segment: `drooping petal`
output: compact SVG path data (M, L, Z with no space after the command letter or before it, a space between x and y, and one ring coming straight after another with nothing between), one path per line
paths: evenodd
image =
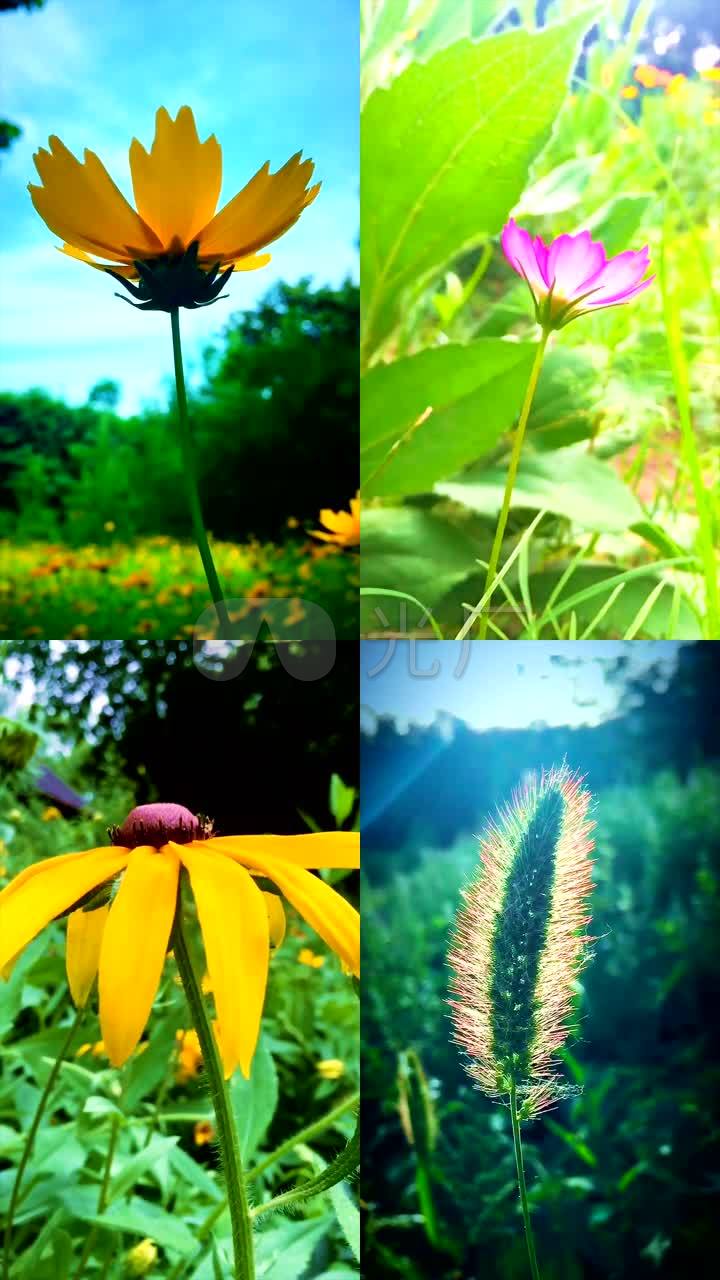
M207 844L210 848L218 847L221 852L237 853L249 865L254 865L254 854L267 855L308 869L329 868L358 868L360 864L360 838L357 832L336 831L293 835L278 835L213 837Z
M228 856L238 861L247 862L275 883L284 896L316 931L354 974L359 974L360 956L359 915L357 911L338 893L318 877L305 870L282 859L253 852L252 855L240 854L228 849Z
M245 868L203 846L189 844L173 846L189 874L205 948L206 960L218 1018L225 1072L239 1064L243 1074L248 1078L259 1033L266 988L269 956L269 931L268 912L262 893Z
M584 231L576 235L565 234L556 238L549 247L546 268L548 278L553 288L553 297L569 300L584 292L589 286L586 282L602 269L606 261L604 249L600 243L591 241L590 232Z
M80 162L56 136L49 138L51 151L41 148L33 159L44 186L29 185L29 189L34 206L51 230L76 247L113 258L141 258L160 251L161 245L151 229L132 208L110 177L97 155L87 149L84 153L84 163Z
M108 1057L114 1066L121 1066L135 1049L146 1024L161 977L176 905L179 869L176 851L166 845L162 852L143 845L132 851L122 883L110 910L102 942L99 970L100 1023Z
M536 235L533 241L533 248L536 260L544 281L549 290L551 282L547 275L548 246L546 246L541 236Z
M263 896L268 916L270 946L276 949L282 944L286 931L286 918L282 900L278 895L263 890Z
M130 164L135 198L139 214L153 229L166 249L176 236L185 250L213 216L219 199L222 177L222 151L214 135L200 143L192 110L187 106L182 106L174 122L164 107L157 110L155 137L149 154L135 138L130 146Z
M603 305L623 298L638 285L649 266L649 252L647 246L640 251L626 251L609 260L590 282L585 287L594 289L583 305L592 306Z
M582 305L590 310L594 307L604 307L618 305L628 300L641 292L655 280L656 276L652 275L637 285L618 294L604 299L601 301L596 301L593 296L585 300Z
M19 874L0 894L0 970L54 918L66 910L92 890L113 877L126 865L129 854L125 848L103 848L64 855L34 864Z
M127 279L134 280L139 278L138 270L132 265L127 265L118 261L106 262L95 261L88 253L65 242L62 247L56 246L58 251L97 269L105 271L109 269Z
M109 903L92 911L77 910L68 917L66 944L66 970L71 994L76 1007L82 1007L86 1004L97 975L102 939L109 912Z
M302 161L298 152L276 174L271 174L267 163L259 170L245 187L223 207L199 234L201 256L216 254L227 262L252 253L275 240L293 225L303 211L316 197L320 184L305 190L315 168L311 160Z
M526 278L536 298L544 296L547 292L547 286L536 256L534 244L528 232L518 226L514 219L510 218L503 230L501 240L503 251L509 263L518 274Z

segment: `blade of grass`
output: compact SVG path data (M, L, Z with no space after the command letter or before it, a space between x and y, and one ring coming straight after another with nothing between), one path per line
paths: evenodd
M440 640L444 639L442 631L431 613L417 598L404 592L392 589L372 588L360 588L360 596L382 596L403 599L417 606L424 615L422 621L427 620L436 638Z
M580 637L581 640L588 639L612 605L625 588L624 582L617 585L607 600L602 605Z
M645 621L656 601L667 584L663 581L660 581L653 590L640 608L623 638L627 640L632 640L640 629Z
M543 508L537 515L522 535L516 546L502 567L495 575L493 580L488 586L479 602L471 611L455 638L457 640L464 639L472 628L475 622L481 614L484 607L491 597L496 587L504 577L520 553L523 543L529 540L538 525L547 512Z
M664 226L658 270L668 350L680 425L683 450L693 489L699 526L698 539L706 590L706 639L720 639L720 590L717 558L713 543L712 516L709 503L709 494L704 484L697 442L691 416L688 366L678 309L669 284L667 257L667 238L668 222L666 217Z

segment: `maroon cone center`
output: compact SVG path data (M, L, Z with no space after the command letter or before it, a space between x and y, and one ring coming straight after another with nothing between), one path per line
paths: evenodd
M177 843L186 843L203 838L204 834L200 819L184 806L166 803L158 803L138 806L131 811L121 826L113 831L113 843L130 848L146 845L159 848L171 841Z

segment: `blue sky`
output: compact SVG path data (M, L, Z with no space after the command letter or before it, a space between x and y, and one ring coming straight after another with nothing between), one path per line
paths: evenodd
M371 730L375 715L390 714L402 724L429 724L441 713L448 713L475 728L524 728L541 721L550 726L596 724L615 714L622 685L604 681L603 664L623 654L629 658L631 674L662 660L667 673L675 669L678 642L585 641L579 644L539 641L519 644L506 642L398 641L361 641L361 699L364 726Z
M31 155L55 132L79 158L85 146L98 153L123 193L132 201L127 149L134 135L147 147L153 142L155 110L162 104L174 115L183 103L192 106L201 139L215 132L223 150L222 206L269 159L273 171L299 149L314 160L323 187L317 200L288 234L271 246L272 262L262 270L231 277L228 298L206 309L181 312L187 371L191 382L201 375L201 350L234 311L252 306L275 281L311 275L316 284L340 282L349 272L357 278L358 192L358 0L207 0L201 5L159 0L47 0L43 10L0 13L1 116L21 126L24 134L0 158L4 230L0 259L0 389L19 391L38 385L73 403L83 403L94 382L111 377L123 384L122 413L134 412L145 402L166 403L172 364L167 314L136 312L113 295L117 282L56 252L57 240L35 212L26 189L28 181L38 181Z

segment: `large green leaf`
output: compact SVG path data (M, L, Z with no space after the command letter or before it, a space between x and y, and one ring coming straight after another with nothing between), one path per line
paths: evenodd
M362 517L362 541L361 582L363 587L382 587L408 592L431 611L447 590L477 570L477 556L487 557L490 544L479 544L466 533L429 511L402 507L382 510L368 509ZM361 629L378 635L399 630L411 632L425 623L422 611L395 599L370 596L361 599Z
M253 1059L250 1079L246 1080L239 1070L235 1072L230 1087L230 1094L236 1122L242 1158L245 1163L249 1161L260 1144L272 1120L278 1102L278 1084L276 1068L265 1038L261 1036Z
M602 532L619 532L643 518L642 510L634 496L610 467L587 453L572 447L542 454L528 453L521 459L512 499L513 508L544 509L565 516L584 528ZM506 478L506 468L480 469L475 467L451 482L436 485L437 492L487 516L494 517L501 508Z
M510 428L520 408L535 350L533 344L509 342L496 338L484 338L469 344L446 344L392 363L375 365L362 381L362 423L361 474L364 493L369 496L391 495L404 496L431 491L434 482L450 475L493 448L503 432Z
M599 155L577 156L562 163L541 178L524 192L516 216L545 216L564 212L580 203L594 174L601 164L603 157Z
M532 445L537 450L557 449L589 437L596 425L601 405L600 381L607 361L607 353L604 348L593 347L571 348L561 345L547 352L544 360L527 427L532 436Z
M532 34L520 29L478 41L461 40L423 63L412 64L386 89L375 90L363 111L361 159L362 169L362 277L364 320L364 346L368 354L391 332L398 319L404 290L480 239L498 233L525 186L529 168L545 144L562 101L581 35L591 23L595 10L587 10L567 22Z

